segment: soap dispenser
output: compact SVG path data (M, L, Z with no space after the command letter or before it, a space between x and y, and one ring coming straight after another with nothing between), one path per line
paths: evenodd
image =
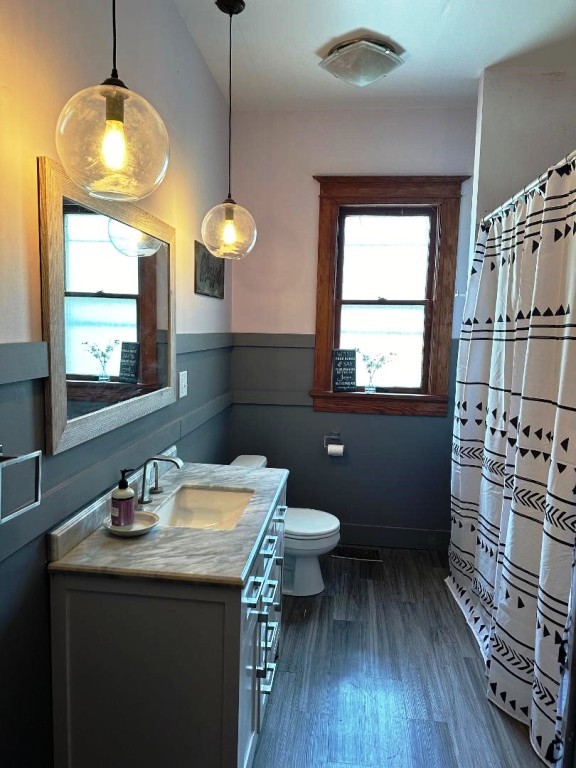
M126 474L134 470L131 469L123 469L121 472L121 478L118 484L118 487L114 489L111 495L112 499L111 524L114 526L123 526L134 524L135 496L135 492L129 485L126 479Z

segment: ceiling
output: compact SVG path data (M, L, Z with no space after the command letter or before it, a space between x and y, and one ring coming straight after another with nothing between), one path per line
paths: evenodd
M234 60L233 100L234 109L259 110L342 109L384 108L410 104L414 106L462 106L476 104L478 78L485 68L504 63L560 69L576 67L576 3L572 0L369 0L246 0L246 9L234 19L233 36ZM317 65L334 43L366 34L389 42L406 60L401 67L380 81L362 88L337 80ZM213 0L174 0L197 46L223 92L227 94L228 38L228 16L217 9Z

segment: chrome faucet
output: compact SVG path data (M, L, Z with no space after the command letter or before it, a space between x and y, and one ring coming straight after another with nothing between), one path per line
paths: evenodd
M158 462L164 462L171 463L180 469L183 467L183 462L180 458L163 455L149 457L145 462L143 471L142 482L142 490L137 502L141 505L149 503L152 501L150 493L150 489L147 483L148 464L152 464L155 466L156 474L156 479L154 492L160 494L161 490L158 486Z

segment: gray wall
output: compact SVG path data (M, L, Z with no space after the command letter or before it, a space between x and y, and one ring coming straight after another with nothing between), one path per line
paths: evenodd
M452 346L452 383L448 416L436 417L315 413L309 395L313 378L314 336L287 335L235 334L232 360L233 404L230 458L241 453L262 453L268 457L270 466L289 468L288 505L318 508L334 513L341 520L341 539L343 543L415 548L442 548L448 545L450 522L450 473L454 374L457 352L457 341ZM346 447L344 458L329 457L323 447L323 437L334 431L339 431Z
M177 368L188 370L189 388L187 397L162 410L57 456L43 457L42 505L0 526L0 765L4 768L49 768L52 764L52 739L49 602L45 535L47 531L114 485L121 467L140 467L146 458L175 443L182 458L188 461L220 463L227 459L230 427L231 334L206 334L178 336ZM44 448L44 410L43 379L47 374L47 350L45 344L0 344L0 439L6 454L19 454ZM106 727L104 712L101 727Z

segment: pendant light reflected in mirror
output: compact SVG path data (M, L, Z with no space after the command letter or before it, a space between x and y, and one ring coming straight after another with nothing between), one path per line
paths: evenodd
M233 16L242 12L246 6L243 0L216 0L217 7L223 12L229 15L229 96L228 119L228 196L222 203L212 208L205 216L202 224L201 233L202 239L207 249L216 257L237 260L244 258L254 247L257 235L256 225L252 216L246 209L236 203L231 194L231 152L232 130L231 126L232 100L232 22Z
M124 256L141 258L154 255L158 251L162 244L162 242L154 237L115 219L110 219L108 225L108 233L110 241L115 248Z
M116 0L112 0L113 34L113 66L111 76L101 84L84 89L74 95L62 109L56 126L56 146L61 161L69 177L92 196L109 200L134 201L144 198L155 190L164 178L168 167L169 151L168 135L161 117L145 99L127 87L119 78L116 66Z

